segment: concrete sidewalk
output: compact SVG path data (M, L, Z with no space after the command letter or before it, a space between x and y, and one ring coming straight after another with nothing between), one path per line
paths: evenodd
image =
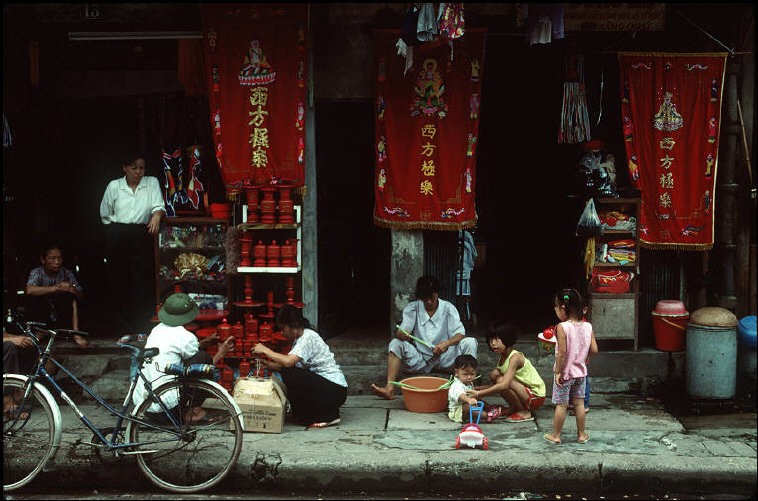
M756 413L742 413L677 419L665 411L662 402L626 394L593 394L592 410L587 416L588 444L575 443L575 418L567 417L561 446L545 442L542 435L552 428L553 407L549 402L537 412L533 422L481 424L489 443L489 450L455 449L453 444L461 426L447 420L446 413L426 414L405 411L401 396L390 402L371 396L349 396L341 414L341 425L312 431L287 420L282 434L245 433L243 449L234 473L212 492L276 490L280 491L378 493L394 492L459 493L573 493L591 497L616 493L667 494L719 494L756 497ZM41 473L31 486L110 488L133 492L143 487L152 490L133 457L99 459L89 446L72 446L77 439L88 440L92 434L81 425L66 405L62 409L66 430L54 471ZM114 420L100 410L95 424L106 427ZM96 408L88 402L87 412Z

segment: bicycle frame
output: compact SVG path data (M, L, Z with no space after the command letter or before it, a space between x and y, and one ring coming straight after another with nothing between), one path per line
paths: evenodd
M175 493L195 492L215 486L233 470L242 448L244 424L241 408L221 385L205 377L214 370L210 364L167 364L162 368L157 367L159 351L157 347L146 348L144 343L136 343L133 336L121 338L117 345L130 351L136 369L129 378L128 390L121 406L109 403L52 356L56 336L88 334L70 329L50 330L35 322L26 322L21 331L29 338L40 355L31 375L3 374L4 394L12 395L4 415L4 445L8 445L8 454L4 453L4 470L10 480L4 484L4 489L12 490L28 485L40 471L49 471L54 464L62 442L63 426L59 400L54 397L54 392L73 410L86 429L93 433L91 440L83 440L75 434L70 440L71 446L90 445L99 458L101 451L109 451L116 457L135 455L139 469L156 485ZM98 428L77 404L45 367L49 360L95 401L97 406L115 417L115 426ZM155 363L158 370L157 378L150 382L151 371L143 372L146 363ZM195 410L207 406L220 411L203 413L202 419L195 419ZM231 451L231 455L203 453L211 449ZM145 397L136 391L138 384L144 384ZM46 343L35 334L46 334L50 336ZM139 402L133 403L134 396L140 396ZM213 418L205 419L205 414L212 414Z
M79 442L94 446L101 447L106 451L113 451L118 454L129 454L128 449L145 443L139 442L133 443L129 442L117 443L117 439L122 431L126 431L130 423L136 422L141 425L170 432L176 437L182 436L181 426L173 414L161 399L155 398L163 413L170 422L172 426L162 426L133 416L128 412L132 404L133 393L140 378L144 383L149 398L156 397L151 383L142 372L142 361L151 359L144 357L144 350L128 344L120 344L131 351L133 357L137 356L139 362L137 372L132 379L126 396L120 409L116 408L106 401L85 383L78 378L59 362L51 357L52 349L57 333L53 330L43 329L51 336L44 351L28 326L24 331L31 339L40 354L35 370L32 375L26 377L25 390L21 408L23 409L30 396L33 387L39 382L41 387L49 392L48 388L40 382L47 381L52 388L74 411L82 423L93 432L101 443ZM112 439L108 439L82 411L66 392L45 369L45 364L49 359L112 415L117 417L111 435ZM56 409L60 407L54 399Z

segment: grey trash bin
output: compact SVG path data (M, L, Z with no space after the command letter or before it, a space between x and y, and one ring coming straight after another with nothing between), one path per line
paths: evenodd
M690 397L708 399L728 399L734 397L736 392L737 352L737 317L726 309L718 307L704 307L693 312L686 329L686 369L687 391Z

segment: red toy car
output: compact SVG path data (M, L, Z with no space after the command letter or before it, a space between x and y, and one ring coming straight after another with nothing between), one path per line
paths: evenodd
M470 419L470 423L465 425L462 430L457 436L455 440L455 448L458 449L463 445L472 448L481 448L487 451L488 447L488 439L483 433L478 423L479 423L484 406L484 402L480 401L475 405L469 407ZM476 423L473 422L473 412L474 410L478 411Z

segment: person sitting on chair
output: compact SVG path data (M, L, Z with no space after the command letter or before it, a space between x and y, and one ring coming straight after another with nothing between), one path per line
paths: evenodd
M78 303L82 295L82 289L72 271L62 266L63 261L62 252L60 246L53 243L44 246L40 254L41 265L31 270L25 289L25 307L27 320L44 322L48 328L53 329L61 328L79 330ZM80 336L74 336L76 343L81 347L86 347L88 343L87 339Z

